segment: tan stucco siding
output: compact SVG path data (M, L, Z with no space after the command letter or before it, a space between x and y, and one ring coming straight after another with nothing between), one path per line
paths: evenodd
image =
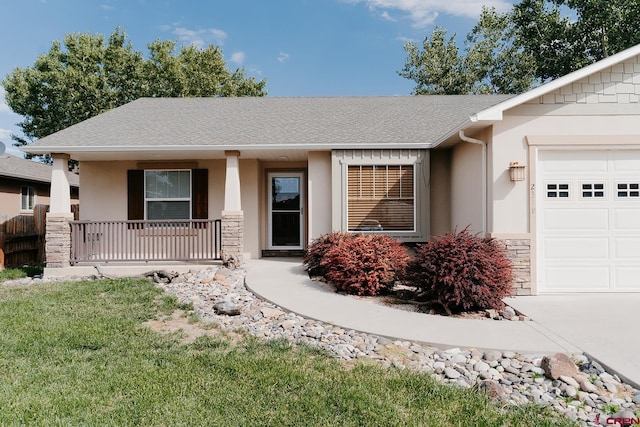
M468 226L471 232L478 233L483 231L482 198L482 146L469 143L460 143L453 148L451 162L451 219L450 228L459 231Z
M432 236L438 236L451 231L451 164L452 150L449 149L445 150L432 150L430 153L431 172L429 180L431 222L430 230Z
M310 152L308 155L308 192L307 190L308 204L307 214L308 220L308 241L315 239L321 235L332 231L331 217L332 213L331 180L331 152Z
M85 220L127 220L127 171L131 169L140 169L137 161L108 162L81 162L81 168L82 172L80 176L81 185L85 188L81 195L81 207L80 219ZM198 168L208 169L209 205L209 217L213 219L220 218L223 208L224 200L225 160L201 160L196 163ZM168 168L169 163L164 162L161 168ZM181 168L180 164L176 164L176 168Z
M21 188L24 186L35 188L35 205L41 204L44 205L49 205L49 184L43 183L39 183L16 180L8 178L2 178L0 181L0 223L17 215L31 214L31 211L25 211L21 210Z
M244 214L244 244L245 260L249 256L255 259L260 258L260 203L259 199L260 185L260 167L258 159L240 159L239 165L241 189L242 193L241 198L241 203Z
M131 161L123 162L81 162L80 185L83 189L80 200L81 207L80 220L127 220L127 170L137 168L136 162Z

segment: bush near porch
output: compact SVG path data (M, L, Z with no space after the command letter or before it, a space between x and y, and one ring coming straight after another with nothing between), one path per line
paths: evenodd
M325 234L311 243L304 257L304 264L310 275L322 277L338 290L349 294L374 296L386 294L396 286L401 285L413 292L413 299L438 303L449 315L471 310L500 309L504 307L502 299L513 294L513 279L512 266L503 248L493 238L484 238L471 234L466 227L463 231L445 234L417 247L414 254L410 256L399 240L380 234L355 234L336 232Z

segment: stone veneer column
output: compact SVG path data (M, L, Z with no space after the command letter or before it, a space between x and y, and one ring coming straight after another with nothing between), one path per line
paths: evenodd
M71 248L71 230L69 221L73 219L70 202L70 188L68 178L68 165L69 155L65 154L52 153L53 165L50 192L50 209L46 216L45 248L46 266L52 268L62 268L70 266Z
M46 266L49 268L64 268L70 266L71 248L71 227L69 221L73 219L73 214L54 214L48 213L46 217L45 249L46 259Z
M514 281L514 287L515 295L532 295L531 272L531 239L511 239L508 238L504 239L495 239L502 244L506 252L508 258L511 262L513 267Z
M222 228L221 245L223 253L223 261L228 261L232 256L235 260L236 265L239 265L243 263L243 258L244 246L243 242L244 236L244 224L243 211L222 211Z
M223 254L223 262L228 260L233 256L236 265L242 264L243 260L244 245L243 241L244 237L244 218L241 206L241 191L239 171L239 163L238 159L240 155L240 151L226 151L226 166L224 210L222 212L222 230L221 243Z

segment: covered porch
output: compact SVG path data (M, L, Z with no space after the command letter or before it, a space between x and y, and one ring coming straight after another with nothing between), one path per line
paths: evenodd
M127 219L122 218L122 213L111 214L107 212L111 205L121 204L118 200L109 198L110 189L106 188L98 193L96 189L96 180L102 185L115 187L114 192L131 191L131 179L125 188L117 189L118 185L106 176L86 178L92 185L87 185L87 191L93 193L81 198L81 219L75 222L71 212L68 162L70 154L52 153L53 161L50 210L46 220L46 269L66 269L72 266L106 264L144 264L180 262L198 263L229 262L237 265L243 263L244 247L244 213L242 209L239 164L240 151L224 151L225 165L223 178L224 192L222 207L214 218L209 218L208 209L207 169L186 169L184 176L194 176L181 189L166 191L173 183L158 185L161 194L149 199L144 195L139 203L144 212L143 217L131 217L136 208L129 202ZM178 161L176 166L166 166L168 162L156 163L145 161L144 169L164 169L181 168L187 163ZM187 199L173 198L175 191L186 191ZM197 195L198 191L197 185L204 186L204 195ZM152 215L152 210L162 219L155 219ZM86 215L82 216L82 206L85 206ZM143 193L142 187L136 191Z

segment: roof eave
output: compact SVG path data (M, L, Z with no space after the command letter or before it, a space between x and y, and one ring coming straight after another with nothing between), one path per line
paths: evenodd
M214 151L237 150L265 150L263 151L283 149L306 150L360 149L366 148L377 149L388 149L390 145L399 147L420 149L421 148L429 148L432 144L425 142L407 142L400 141L396 142L382 142L372 143L368 142L358 143L341 143L337 144L331 143L289 144L238 144L216 145L187 145L121 146L54 146L24 147L20 149L31 154L67 153L74 152L82 153L101 152L135 152L158 151L171 152L198 151L209 150Z
M492 107L486 109L475 115L478 121L497 121L502 120L503 112L517 106L531 101L541 96L598 72L631 58L640 55L640 44L632 47L575 71L509 99Z

